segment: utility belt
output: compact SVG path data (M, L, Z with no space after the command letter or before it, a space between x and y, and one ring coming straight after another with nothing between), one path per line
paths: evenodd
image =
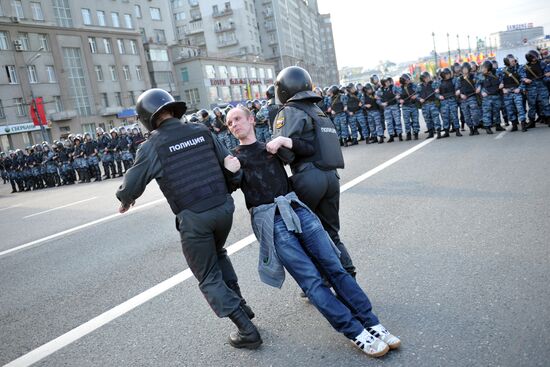
M313 162L305 162L295 165L297 166L291 167L292 174L296 174L311 170L312 169L317 169L322 170L316 166Z

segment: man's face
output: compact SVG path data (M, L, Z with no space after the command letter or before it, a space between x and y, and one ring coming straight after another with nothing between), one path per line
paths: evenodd
M238 108L229 111L226 120L227 125L230 131L236 138L240 140L249 137L254 134L254 119L252 115L247 117L245 111Z

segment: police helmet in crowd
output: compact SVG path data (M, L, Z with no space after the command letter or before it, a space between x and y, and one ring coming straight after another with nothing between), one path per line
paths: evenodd
M372 76L371 74L370 80L371 84L377 84L380 80L377 74L373 74Z
M189 122L194 123L198 123L199 121L197 114L194 113L190 116L189 121Z
M221 114L219 115L223 115L223 114L222 110L218 107L216 107L213 109L213 113L216 115Z
M209 112L205 109L201 109L198 113L198 117L203 120L209 117Z
M335 85L333 85L327 90L327 94L331 95L335 95L340 93L339 87Z
M407 81L410 81L411 79L411 77L406 73L405 73L400 76L399 81L401 85L405 85Z
M481 68L482 70L486 70L488 72L492 72L493 70L493 63L491 61L487 60L481 64Z
M446 67L446 68L441 69L439 75L441 79L445 80L447 75L448 76L450 77L452 74L452 73L450 69Z
M461 65L461 69L463 72L465 68L469 74L472 70L472 67L470 63L468 62L463 62L462 67Z
M374 86L370 83L368 83L364 86L364 90L367 92L374 92Z
M539 52L535 50L531 50L527 52L525 56L527 62L530 63L534 63L532 62L537 61L541 59Z
M503 60L505 66L510 67L511 65L511 60L515 60L517 63L517 60L513 54L508 54Z
M266 97L267 99L271 99L275 98L275 86L273 85L271 85L267 88L266 93Z
M291 66L282 70L277 76L275 84L275 89L276 95L279 101L284 104L285 103L296 94L303 91L312 91L312 87L313 85L311 77L305 69L297 66Z
M423 72L420 76L420 80L423 82L429 81L431 78L431 74L428 72L427 71Z
M156 121L160 113L167 110L171 111L175 118L180 119L184 114L187 108L185 102L177 101L165 90L157 88L152 88L142 93L138 98L136 108L139 118L143 125L150 131L157 129Z

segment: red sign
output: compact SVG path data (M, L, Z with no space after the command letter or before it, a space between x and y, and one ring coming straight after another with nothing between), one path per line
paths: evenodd
M254 80L250 80L250 85L253 85L262 84L260 80L256 79Z
M233 78L229 80L229 81L231 85L240 84L246 84L246 80L245 79Z
M225 86L226 84L226 80L224 79L210 79L211 85L214 86Z
M39 97L34 99L31 103L30 109L30 113L34 124L36 126L40 126L40 122L43 125L47 125L47 122L45 113L44 109L43 98Z

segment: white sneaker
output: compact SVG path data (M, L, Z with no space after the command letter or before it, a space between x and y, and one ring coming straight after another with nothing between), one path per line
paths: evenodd
M400 339L396 337L387 331L381 324L377 324L366 329L370 334L386 343L390 349L396 349L400 347L401 343Z
M354 345L360 349L366 354L372 357L380 357L386 354L390 349L386 343L370 334L367 330L363 330L363 332L356 337L354 339L350 340Z

